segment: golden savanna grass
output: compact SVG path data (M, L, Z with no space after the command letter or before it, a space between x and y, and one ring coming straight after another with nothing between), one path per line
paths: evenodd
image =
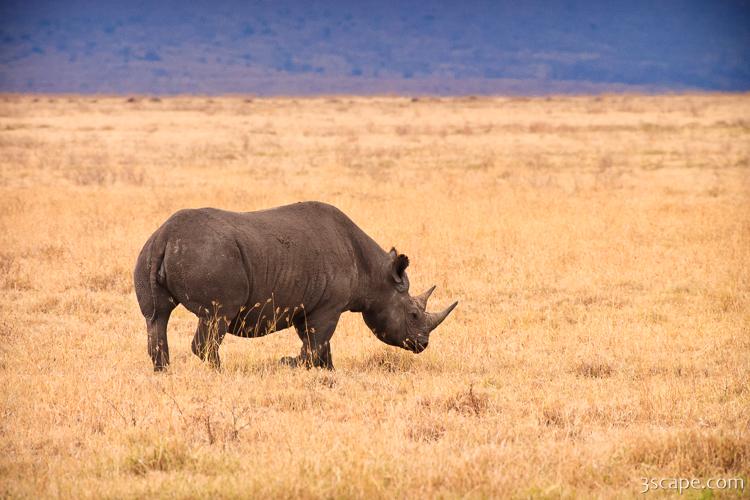
M406 98L333 98L293 99L0 96L0 496L23 497L451 497L629 497L639 493L642 477L749 477L750 448L750 95L624 96L599 97L410 99ZM143 242L169 215L180 208L209 206L248 211L312 198L336 204L386 249L393 245L409 256L412 293L437 283L432 310L459 299L459 308L433 333L429 349L419 356L381 344L366 328L359 315L345 314L332 340L335 372L282 368L276 360L298 352L300 342L291 330L255 340L227 338L222 346L223 370L217 374L189 352L197 319L179 307L168 325L172 364L167 374L154 374L146 350L146 330L132 288L132 269Z

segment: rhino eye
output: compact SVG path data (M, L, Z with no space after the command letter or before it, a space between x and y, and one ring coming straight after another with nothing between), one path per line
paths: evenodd
M415 319L416 320L418 316L416 312L411 312L410 314L412 319Z

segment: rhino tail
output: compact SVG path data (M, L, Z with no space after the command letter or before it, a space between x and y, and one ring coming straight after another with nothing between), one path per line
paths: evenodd
M158 287L167 292L166 283L166 274L164 266L164 260L166 249L166 239L163 235L164 231L159 231L151 244L149 251L149 281L152 303L152 308L149 320L153 320L156 314L157 308L157 298L159 294Z

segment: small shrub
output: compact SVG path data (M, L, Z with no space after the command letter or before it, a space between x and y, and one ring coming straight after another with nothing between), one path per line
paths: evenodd
M369 355L365 358L357 363L357 370L375 370L389 372L404 372L409 371L415 361L411 358L403 355L403 354L392 349L384 349Z
M574 371L580 376L588 378L606 378L611 376L614 371L611 365L606 362L595 360L590 361L581 361L576 367Z
M160 439L154 443L136 444L129 454L125 457L124 464L125 469L134 474L139 475L143 475L152 471L171 471L181 469L185 467L192 461L187 447L184 442Z
M429 420L427 421L419 421L415 422L407 428L406 434L411 440L423 442L433 442L442 438L446 431L445 426L440 421L434 420Z
M449 410L457 411L459 413L467 415L479 416L485 414L489 407L489 398L487 394L474 392L473 383L468 390L460 392L447 399L445 407Z
M677 473L687 475L709 475L717 472L726 473L747 471L750 466L750 437L742 433L732 434L692 430L656 437L652 436L639 440L630 451L630 459L631 463L660 467L667 467Z

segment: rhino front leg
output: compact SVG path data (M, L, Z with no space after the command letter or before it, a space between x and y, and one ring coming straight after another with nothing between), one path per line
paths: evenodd
M340 314L321 317L307 318L307 322L303 321L295 323L295 328L303 344L300 353L297 357L286 357L281 359L281 363L291 366L304 366L308 368L315 367L325 368L330 370L334 370L330 346L330 340L335 330Z

